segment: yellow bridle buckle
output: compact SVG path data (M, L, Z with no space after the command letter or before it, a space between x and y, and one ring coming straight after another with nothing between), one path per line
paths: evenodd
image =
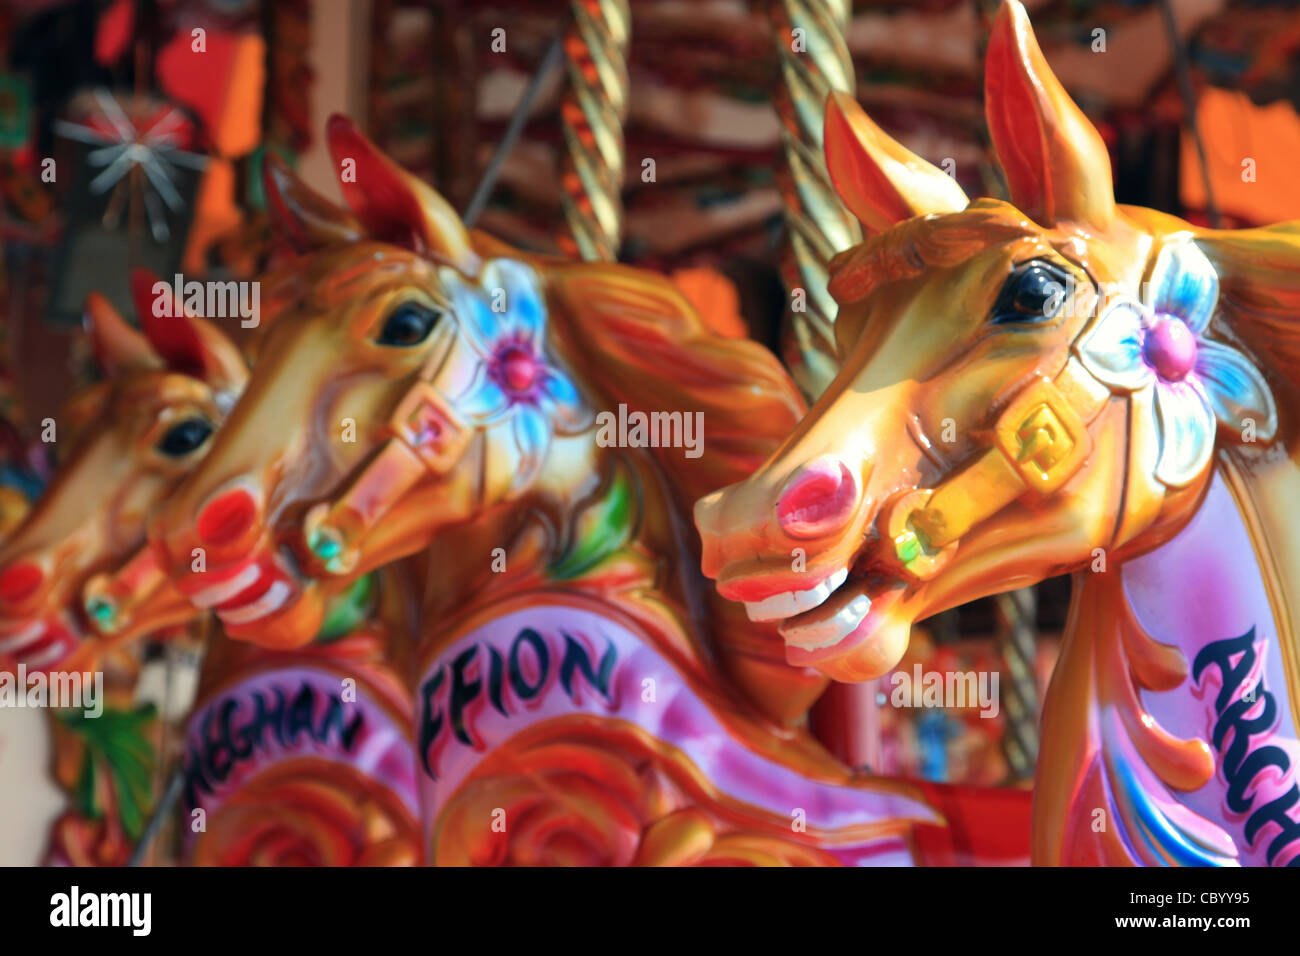
M1050 406L1043 404L1038 406L1016 431L1020 445L1017 462L1023 464L1027 463L1037 467L1043 480L1048 479L1052 468L1066 456L1074 444Z
M1003 412L994 427L995 443L1027 485L1043 495L1055 491L1077 472L1092 450L1092 440L1085 423L1059 389L1048 379L1042 378L1022 391Z

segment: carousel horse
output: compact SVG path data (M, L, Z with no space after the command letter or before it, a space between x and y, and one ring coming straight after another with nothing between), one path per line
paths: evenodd
M92 295L86 310L95 350L110 377L73 398L71 413L60 418L72 448L45 497L0 556L0 586L28 564L47 573L58 586L9 605L8 629L22 636L36 630L31 621L58 621L75 644L69 652L47 656L41 633L15 648L23 665L61 671L105 669L113 708L78 734L60 733L55 772L72 792L85 790L86 741L103 744L110 772L92 773L96 812L69 812L56 824L50 859L71 863L125 863L148 805L152 751L132 704L140 637L174 632L199 617L193 605L142 557L146 516L203 455L248 375L239 352L216 326L177 307L156 308L152 277L141 271L131 278L144 335L133 330L100 298ZM296 655L251 654L216 638L202 669L199 700L186 739L189 768L184 793L192 810L203 810L203 827L192 827L188 856L196 863L408 863L418 860L411 704L387 659L396 634L410 629L385 625L401 618L401 609L368 579L337 602L317 644ZM248 736L226 754L204 737L213 726L229 735L233 721ZM351 699L339 695L350 681Z
M1300 550L1293 513L1300 487L1295 449L1300 445L1300 223L1236 231L1204 229L1162 213L1114 203L1109 158L1102 139L1049 71L1020 4L1009 0L999 10L987 51L985 113L1012 201L968 200L951 179L888 137L847 97L833 95L826 109L826 158L836 186L868 237L833 262L831 289L838 303L839 374L785 444L752 476L697 503L705 573L757 620L779 622L788 660L843 681L868 681L889 672L905 649L911 622L978 597L1073 572L1074 594L1064 643L1044 704L1033 813L1033 859L1040 864L1300 865L1297 719Z
M797 390L773 357L755 343L713 335L671 282L650 272L530 256L466 228L438 194L389 160L339 116L327 136L354 217L297 187L272 183L282 228L312 250L262 293L278 309L245 392L201 467L170 496L150 529L154 551L180 589L212 605L230 637L277 648L298 647L318 630L326 601L375 567L424 550L429 560L423 639L414 672L425 850L436 864L653 864L918 862L921 830L944 830L942 818L917 786L853 774L803 730L804 715L827 681L810 669L786 665L777 633L707 592L687 509L703 491L746 474L771 452L804 412Z
M110 641L99 640L81 613L81 587L92 574L128 555L144 538L144 520L149 511L202 455L211 433L231 405L247 374L237 350L214 325L188 317L164 324L152 315L149 277L140 274L132 287L144 332L135 331L100 295L89 296L84 313L94 353L105 378L73 394L56 419L55 447L62 452L54 479L0 548L0 655L20 694L33 674L51 675L102 674L102 713L87 716L74 708L53 712L54 776L73 799L73 807L55 821L48 850L49 860L71 865L124 864L152 801L156 714L135 705L134 694L142 662L139 637L170 629L193 614L177 591L160 591L152 604L141 609L151 621L147 630L127 629Z
M121 628L110 640L97 639L82 612L81 589L103 566L123 562L145 539L145 523L150 511L204 454L214 430L226 415L247 378L247 370L236 346L214 325L187 313L174 320L153 315L150 277L140 272L131 282L143 332L134 329L101 297L92 293L84 310L95 356L107 377L73 394L53 424L60 460L52 481L0 549L0 655L31 669L91 669L115 646L125 645L142 635L138 628ZM153 592L154 605L139 611L154 631L187 620L193 612L176 591L160 588Z

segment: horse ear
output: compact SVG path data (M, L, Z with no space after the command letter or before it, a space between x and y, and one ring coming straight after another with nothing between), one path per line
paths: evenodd
M96 363L109 376L128 369L144 369L161 367L162 362L144 335L129 325L105 297L95 291L87 296L83 313L83 323L89 335Z
M263 179L269 215L276 235L284 238L294 250L301 253L335 244L356 241L365 235L356 218L309 187L298 178L279 155L268 152L263 168Z
M954 179L910 151L882 131L866 114L852 96L833 90L826 102L824 139L827 168L839 196L868 233L880 232L902 221L921 215L959 211L966 208L969 200Z
M1097 130L1068 95L1048 65L1035 38L1025 10L1017 0L1005 0L995 20L986 55L985 94L986 115L997 159L1006 177L1013 204L1042 226L1053 226L1059 221L1076 221L1105 229L1111 222L1115 209L1111 168L1108 152Z
M167 368L202 380L219 389L241 387L249 372L240 352L231 339L214 324L190 312L173 297L172 288L147 269L138 268L132 271L130 278L132 293L145 337Z
M436 191L389 159L345 117L335 113L328 122L327 137L332 157L340 172L340 182L345 200L373 238L409 248L420 254L432 254L470 275L478 272L478 259L471 247L469 234L456 212Z

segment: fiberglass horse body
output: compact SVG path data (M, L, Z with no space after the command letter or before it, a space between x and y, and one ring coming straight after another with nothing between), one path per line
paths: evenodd
M102 674L102 713L88 719L76 710L52 711L54 776L74 799L74 807L55 820L48 850L49 860L70 865L125 864L148 809L154 756L151 739L157 723L133 699L142 664L141 644L149 634L168 631L193 616L188 604L176 590L160 590L138 608L143 626L124 626L109 639L103 639L83 612L83 587L99 573L124 561L144 541L147 513L197 460L247 376L238 351L215 326L187 315L164 323L151 314L150 278L139 273L131 282L144 332L136 332L100 295L89 296L84 316L95 356L106 377L74 393L54 420L59 460L53 479L0 550L0 667L24 694L23 675L40 673L65 684L76 673L78 686Z
M1154 211L1114 204L1108 155L1100 137L1050 73L1019 4L1007 1L998 14L986 56L986 109L992 140L1014 203L967 199L951 179L889 138L850 99L835 95L826 106L826 157L835 185L869 237L834 261L830 288L839 302L840 373L788 441L753 476L698 503L706 573L758 620L779 620L789 660L844 681L871 680L897 664L913 621L975 598L1073 571L1075 592L1064 645L1044 705L1034 808L1034 860L1039 863L1300 864L1297 722L1300 546L1293 510L1300 488L1297 380L1300 375L1300 228L1295 224L1239 231L1206 230ZM791 570L792 550L806 555L806 569Z
M122 864L139 834L151 772L124 765L153 758L133 703L142 639L170 634L198 619L196 607L163 576L145 545L147 517L206 452L248 376L241 353L216 325L177 306L147 272L136 271L130 281L143 332L134 331L100 296L90 296L85 315L96 357L108 376L74 396L58 419L65 453L49 488L0 553L0 596L5 600L5 648L30 671L105 670L113 735L108 772L84 773L86 742L104 740L104 733L79 735L57 719L56 773L68 788L93 780L92 812L67 814L56 823L51 858L71 864ZM292 654L263 651L212 637L201 673L199 699L186 738L186 809L203 811L203 826L189 826L188 856L196 863L410 863L418 859L410 700L390 660L410 639L397 587L367 577L336 600L315 644Z
M577 264L527 256L465 229L441 197L387 159L340 117L328 132L338 166L357 170L341 187L362 225L298 187L272 190L280 226L308 248L292 275L264 290L263 299L279 303L247 390L203 464L169 500L153 530L155 549L184 591L226 597L218 612L232 637L291 648L316 631L325 601L370 569L427 547L430 562L424 637L414 673L425 846L429 863L526 863L913 862L915 829L942 821L918 790L901 783L856 777L800 729L808 707L827 684L817 673L785 664L776 634L703 588L686 510L699 493L745 474L768 453L804 410L789 378L765 349L712 335L667 279L621 267ZM606 421L619 405L627 421L657 411L667 423L702 411L705 428L702 456L665 442L617 442Z

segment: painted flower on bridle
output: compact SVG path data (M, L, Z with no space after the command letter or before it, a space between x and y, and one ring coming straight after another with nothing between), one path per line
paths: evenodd
M517 487L530 481L544 462L553 434L575 434L590 426L590 415L572 381L548 358L545 346L546 304L536 272L523 262L499 258L486 263L477 284L467 282L453 269L444 269L442 277L463 334L479 360L469 386L453 400L458 410L477 425L484 426L509 418L521 458Z
M1180 238L1162 248L1140 301L1124 296L1113 299L1092 327L1080 339L1076 347L1085 368L1113 391L1134 393L1134 401L1152 401L1157 425L1158 450L1155 477L1168 487L1180 487L1193 481L1209 463L1218 426L1239 435L1253 422L1255 440L1268 443L1274 436L1278 421L1273 397L1260 371L1236 349L1208 337L1208 327L1219 300L1218 276L1208 258L1191 239Z

